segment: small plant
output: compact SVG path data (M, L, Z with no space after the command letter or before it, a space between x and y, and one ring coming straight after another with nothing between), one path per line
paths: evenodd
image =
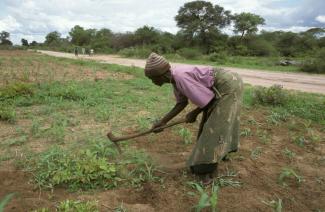
M271 140L270 136L266 130L260 131L258 129L257 135L258 133L259 140L261 143L266 144L271 142Z
M253 102L254 104L269 105L274 106L281 105L285 105L288 99L288 94L283 90L282 86L278 85L274 85L269 88L262 87L258 87L254 90L253 97Z
M282 152L285 156L291 160L292 159L297 155L292 151L290 150L286 147Z
M15 110L11 107L0 105L0 121L5 121L10 123L14 123L16 120L16 114Z
M267 122L274 125L279 125L280 121L287 121L289 116L291 115L286 111L272 111L270 115L268 116L267 117Z
M282 199L277 198L279 199L277 200L265 201L261 201L265 204L269 206L273 209L274 212L282 212Z
M240 135L246 137L253 135L252 134L252 132L250 128L245 128L241 131Z
M299 185L302 181L303 183L303 177L298 175L293 169L289 168L283 168L281 173L280 174L278 179L278 183L282 185L283 186L287 186L287 183L284 181L289 178L294 178Z
M28 83L17 82L8 85L4 87L0 88L0 100L4 100L10 98L14 98L20 96L31 96L33 95L35 91L33 85Z
M179 134L183 139L184 142L187 146L187 144L191 144L192 142L192 134L190 130L186 128L182 128L179 130Z
M217 211L218 197L219 187L214 181L211 187L211 191L210 192L206 191L204 187L197 183L193 182L189 182L188 184L193 188L196 189L197 193L191 192L187 193L190 195L195 196L199 196L199 200L197 205L194 206L196 212L200 212L203 209L208 207L210 208L212 212L216 212Z
M226 171L228 172L224 175L218 176L216 180L217 180L216 183L221 187L231 186L232 187L239 187L243 184L239 181L233 180L232 177L236 177L237 176L237 172L233 171Z
M255 160L259 158L259 157L262 153L262 148L261 147L257 147L251 151L251 158Z
M294 136L293 138L293 142L300 147L304 147L307 142L307 141L304 136Z
M12 194L7 194L4 198L0 200L0 212L4 211L5 206L8 204L14 195L14 193L10 193Z
M98 206L98 202L96 201L92 201L82 202L77 200L75 201L71 200L67 200L65 201L60 203L56 210L59 212L68 212L72 211L81 212L99 212Z

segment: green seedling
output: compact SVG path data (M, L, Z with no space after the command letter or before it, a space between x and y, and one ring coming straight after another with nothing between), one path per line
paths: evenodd
M259 157L262 153L262 148L261 147L257 147L251 151L251 158L255 160L259 158Z
M282 199L277 198L279 199L275 200L267 201L261 201L265 204L269 206L273 209L274 212L282 212L282 207L283 209L282 203Z
M282 152L285 156L291 160L292 159L296 156L296 152L295 154L294 152L290 150L286 147Z
M232 187L239 187L243 184L239 181L235 181L237 180L232 179L232 177L236 177L237 175L238 174L234 171L226 171L228 172L224 175L218 176L216 179L216 183L221 187L231 186Z
M240 135L246 137L253 135L252 134L252 132L250 128L245 128L241 131Z
M303 183L303 177L299 175L291 168L283 168L281 173L280 174L278 179L278 183L282 185L283 186L288 186L288 184L284 181L289 178L294 178L299 185L302 181Z
M8 204L14 195L14 193L10 193L12 194L7 194L4 198L0 200L0 212L4 211L5 206Z
M213 184L211 186L211 191L206 191L206 189L201 185L197 183L193 182L189 182L188 184L193 188L196 189L196 193L194 192L190 192L187 194L194 196L198 196L199 198L198 204L194 206L196 212L200 212L201 211L205 208L207 208L209 207L212 212L216 212L217 211L218 197L219 187L214 181Z
M182 138L185 144L187 145L192 143L192 134L190 130L186 128L182 128L179 130L179 134Z

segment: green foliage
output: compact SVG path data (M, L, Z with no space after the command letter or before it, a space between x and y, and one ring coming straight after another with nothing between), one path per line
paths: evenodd
M272 46L272 44L265 40L258 38L253 37L255 38L251 39L250 40L247 47L250 55L255 56L271 56L276 55L276 50L274 46Z
M140 47L132 47L123 49L118 52L121 55L127 57L145 58L147 58L150 54L152 51L152 49L144 46Z
M10 123L14 123L16 120L16 113L14 108L13 107L7 106L0 104L0 121L5 121Z
M274 212L282 212L282 207L283 209L282 203L282 199L277 198L279 199L275 200L267 201L261 201L265 204L269 206L273 209Z
M278 85L274 85L268 88L262 87L257 87L253 92L253 103L255 104L270 105L275 106L280 105L284 105L287 103L288 99L288 94L283 90L282 86Z
M57 210L59 212L99 212L98 206L98 202L96 201L89 201L83 202L76 200L65 200L58 205Z
M324 61L325 55L325 47L323 47L323 48L319 50L315 53L315 57L314 58L309 60L305 62L301 68L301 71L305 72L314 73L325 73L325 59Z
M60 202L55 211L58 212L99 212L98 203L97 201L88 201L70 200L66 200L61 202ZM35 210L32 212L50 212L50 209L46 208L43 208Z
M262 153L262 148L261 147L257 147L251 151L251 158L255 160L259 158L259 157Z
M250 13L243 12L239 14L235 14L233 17L234 23L234 32L237 33L241 33L241 37L242 37L246 34L252 34L258 31L258 30L257 26L260 25L264 24L265 20L261 17L257 15Z
M282 152L285 156L291 160L292 159L296 156L296 153L295 153L286 147Z
M194 206L196 212L200 212L201 211L205 208L211 208L209 209L213 212L216 212L217 210L218 200L219 186L213 182L212 187L211 185L211 190L210 192L205 189L204 187L197 183L193 182L189 182L188 184L193 188L196 189L196 193L192 192L190 192L187 194L194 196L198 196L199 198L198 204Z
M13 98L21 96L31 96L34 94L35 90L33 85L29 83L17 82L16 82L3 87L1 87L0 90L0 100L4 100L9 98Z
M303 183L303 177L298 175L292 168L283 168L281 173L280 174L278 179L278 183L282 185L283 186L287 186L289 185L285 182L288 178L291 179L289 178L294 178L299 185L302 181Z
M118 159L116 148L109 142L105 139L90 138L85 146L80 147L80 144L74 148L66 149L56 146L49 148L48 150L38 154L31 154L20 162L27 170L33 172L34 180L37 185L44 188L52 188L58 186L62 186L67 187L71 190L84 190L100 188L105 189L113 188L120 184L130 184L136 186L143 182L156 180L157 178L154 174L155 168L150 162L147 156L134 150L124 153L123 159ZM126 168L130 165L130 169Z
M201 51L197 49L193 48L181 48L183 49L179 49L177 52L178 54L187 59L196 59L201 55L202 55Z
M192 134L190 130L186 128L182 128L179 130L179 134L182 138L185 144L191 144L192 142Z
M8 204L14 195L16 193L10 193L12 194L7 194L4 198L0 200L0 212L4 211L5 206Z

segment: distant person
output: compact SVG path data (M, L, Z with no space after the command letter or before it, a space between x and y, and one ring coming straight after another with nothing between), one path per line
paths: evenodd
M76 47L75 46L74 51L75 56L78 56L78 47Z
M202 112L202 117L198 132L197 142L187 162L187 165L193 173L199 176L204 184L207 185L213 182L213 173L217 170L217 166L220 161L225 158L227 154L238 150L240 133L239 129L240 119L240 112L242 101L243 83L241 78L238 74L211 67L199 67L192 65L171 67L168 61L163 57L155 53L151 53L146 62L144 73L155 85L160 86L166 83L171 83L173 87L176 100L175 106L160 120L153 125L152 130L163 126L181 112L188 104L189 100L198 107L186 115L186 122L191 123L195 122L198 115ZM153 132L161 132L157 130Z
M91 57L94 53L94 50L92 49L90 49L90 55Z
M82 48L82 54L85 55L85 48Z

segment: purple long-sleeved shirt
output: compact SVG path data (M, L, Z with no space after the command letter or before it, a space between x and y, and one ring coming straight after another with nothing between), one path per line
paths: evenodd
M211 88L214 83L213 68L211 67L184 66L173 66L171 69L171 73L173 78L175 82L174 88L174 92L177 102L183 102L188 99L197 106L201 108L205 107L214 97L214 94Z

